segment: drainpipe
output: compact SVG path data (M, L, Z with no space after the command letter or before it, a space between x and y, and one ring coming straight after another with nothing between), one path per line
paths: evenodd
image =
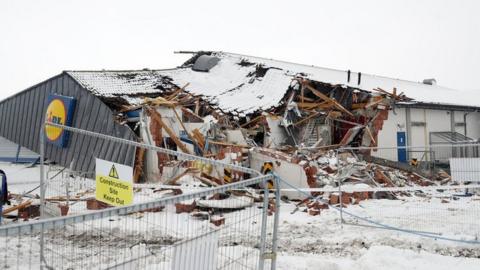
M453 135L456 132L455 127L455 117L454 115L455 113L452 109L450 112L451 131ZM451 151L452 153L452 157L456 157L457 148L453 147L452 147Z
M451 110L450 113L451 130L452 133L456 132L455 127L455 111Z
M430 143L429 136L429 131L427 125L428 125L427 120L427 109L423 109L424 123L425 123L424 128L424 143L425 147L424 149L425 153L429 151L429 146L431 142ZM426 161L429 161L427 158Z
M467 112L463 114L464 130L464 134L467 138L468 137L467 132L467 115L471 113L472 112Z
M410 146L411 146L412 139L411 134L411 114L410 107L406 107L405 109L406 119L406 136L407 134L406 143L407 147ZM410 153L408 150L410 148L407 148L407 161L411 159Z

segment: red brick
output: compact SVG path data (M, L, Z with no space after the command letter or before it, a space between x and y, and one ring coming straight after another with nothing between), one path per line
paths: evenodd
M179 203L175 204L176 209L176 213L189 213L193 211L196 207L196 203L194 202L190 204Z
M157 207L151 208L141 211L142 212L153 212L153 213L157 212L161 212L165 207L164 206L161 206Z
M351 203L352 197L352 193L342 193L342 204L347 205ZM330 194L329 204L335 205L340 203L340 200L339 195L333 194L331 196Z
M218 193L216 193L209 198L207 199L210 200L219 200L223 199L223 198L222 194Z
M69 207L68 205L61 204L57 206L59 207L61 212L61 216L65 216L68 215Z
M323 203L319 203L317 207L319 209L329 209L329 208L328 204Z
M214 224L216 226L220 226L225 224L225 217L213 217L210 219L210 223Z
M40 216L40 205L30 205L26 207L18 210L18 216L26 221L30 218L32 218Z
M308 209L308 214L312 216L315 216L320 214L320 210L318 209L310 208L312 209Z
M339 203L339 196L334 194L331 194L329 200L329 204L330 204L334 205Z
M172 189L172 190L175 196L176 195L181 195L183 193L181 189L174 189L176 188Z
M347 204L347 205L351 203L352 197L352 193L342 193L342 204Z
M87 205L87 209L90 210L98 210L107 208L112 207L112 206L106 203L99 201L95 199L87 199L86 203Z
M363 191L365 192L353 192L354 203L357 204L361 201L366 200L370 198L369 192Z

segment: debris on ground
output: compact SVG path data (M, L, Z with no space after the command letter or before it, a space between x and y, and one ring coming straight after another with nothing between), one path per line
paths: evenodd
M137 92L125 95L106 94L100 97L114 112L116 121L131 128L141 141L160 147L226 163L251 168L265 174L274 173L291 185L303 189L334 188L341 186L372 187L408 187L452 184L450 175L444 170L426 173L416 167L374 157L377 145L379 132L397 102L407 102L412 101L397 88L368 91L345 85L338 85L321 82L301 73L293 74L287 70L249 62L245 58L237 63L224 63L231 68L243 70L247 68L250 87L243 83L217 95L199 95L192 88L201 86L203 91L210 91L207 86L214 88L215 84L201 85L195 76L203 76L191 71L213 72L218 61L213 61L210 67L202 69L197 56L186 62L175 75L183 80L183 85L169 77L175 74L148 72L135 73L131 72L102 74L112 80L133 82L137 85L153 82L158 92L142 93ZM228 167L223 168L199 161L186 161L167 154L138 148L135 152L134 165L134 180L137 193L148 192L158 197L182 194L188 188L215 187L247 179L252 176ZM323 203L313 200L306 200L306 195L297 191L286 191L281 193L284 199L297 201L297 209L304 207L310 215L317 215L329 205L348 205L375 198L395 199L399 196L414 195L403 192L345 192L340 196L339 192L325 192L311 191L310 195L322 199ZM260 191L222 194L217 197L176 204L176 213L196 213L201 210L213 212L244 208L262 200L262 187L258 187ZM252 95L262 84L272 83L279 80L290 85L279 102L266 101L270 97L259 94L255 99L256 105L248 106L249 100L235 100L228 95L233 91L246 91L245 95ZM102 209L110 206L94 199L91 193L51 197L45 199L61 210L60 215L68 212L70 202L86 201L87 209ZM213 55L204 54L199 57L215 60ZM19 209L26 207L26 201L18 205ZM269 189L276 187L272 182L267 184ZM154 185L171 186L159 188Z

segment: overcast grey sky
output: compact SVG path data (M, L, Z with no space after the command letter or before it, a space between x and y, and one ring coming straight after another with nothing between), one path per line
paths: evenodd
M416 81L432 77L436 78L440 85L459 89L480 90L478 82L480 58L480 1L432 1L361 1L357 0L345 1L246 1L144 1L36 0L29 1L15 0L0 0L0 100L65 70L166 68L178 66L187 56L172 54L176 50L220 50L333 68L356 71Z

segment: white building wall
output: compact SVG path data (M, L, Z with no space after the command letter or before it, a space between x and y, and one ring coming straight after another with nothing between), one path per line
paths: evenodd
M473 112L468 114L467 114L466 118L467 132L466 136L476 140L480 140L480 113L478 112Z
M414 147L408 150L409 152L408 158L410 159L415 158L419 160L430 160L432 157L428 154L430 149L429 147L430 141L430 132L449 132L452 130L451 121L451 112L446 110L418 109L411 108L411 126L410 133L411 131L409 146ZM422 126L415 126L415 122L425 124Z
M372 155L383 158L391 160L397 160L397 153L396 149L390 149L397 146L397 131L406 131L406 112L405 108L396 108L395 111L391 110L388 115L388 119L384 123L382 129L378 132L377 144L379 148L384 148L386 149L381 149L372 152Z
M411 150L420 152L409 152L409 158L416 158L421 159L423 155L422 150L426 150L424 146L429 146L430 142L430 132L452 132L452 124L451 111L447 110L422 109L416 108L410 108L410 134L407 134L407 146L419 147ZM407 108L397 108L395 112L389 111L388 119L384 123L382 130L378 133L378 147L382 148L397 147L397 131L403 131L408 132L407 123ZM466 123L467 127L467 136L476 140L480 138L480 113L476 112L467 113ZM380 149L372 153L372 155L391 160L397 161L397 149ZM455 125L455 123L463 123L465 111L453 111L454 124L454 130L459 133L465 135L465 127L461 125Z

